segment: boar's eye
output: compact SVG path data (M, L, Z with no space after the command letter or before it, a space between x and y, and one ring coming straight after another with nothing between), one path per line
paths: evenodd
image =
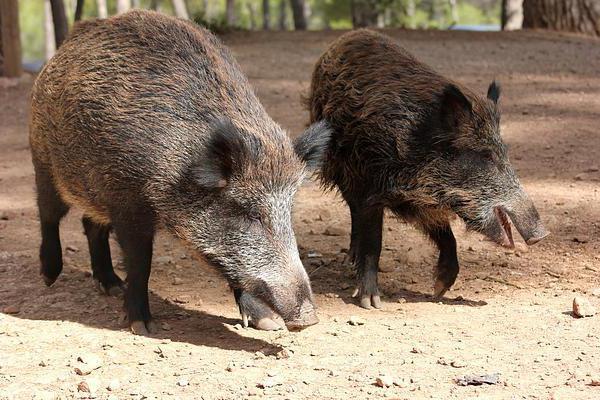
M262 216L260 212L256 209L252 209L248 211L247 216L248 219L253 222L258 222L258 223L262 222Z
M495 158L493 152L489 150L484 150L486 151L481 152L481 155L484 160L488 162L494 162L495 160Z

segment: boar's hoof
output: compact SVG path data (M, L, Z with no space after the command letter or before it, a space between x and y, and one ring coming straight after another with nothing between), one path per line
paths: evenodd
M354 265L355 261L355 250L352 248L350 248L344 257L342 263L343 266L348 267Z
M45 285L49 287L57 280L57 277L51 278L53 277L49 277L42 273L41 275Z
M274 320L269 318L263 318L251 324L256 328L254 329L269 331L281 330L282 328L283 327Z
M145 336L157 333L159 329L157 324L151 320L147 322L141 321L134 321L130 324L130 328L132 332L136 335L140 335Z
M123 295L125 290L125 286L124 282L120 280L116 282L108 284L103 283L99 280L94 278L94 283L96 288L99 292L108 296L119 297Z
M352 296L353 297L360 297L360 307L367 309L375 308L376 309L381 309L381 302L380 295L377 293L371 294L365 293L358 288L356 288Z
M123 287L119 285L115 285L110 287L105 290L105 293L109 296L115 297L119 297L123 295L124 293L124 287Z
M274 315L270 317L261 316L257 318L256 315L254 318L246 313L242 313L242 319L243 327L247 328L251 326L256 329L261 330L270 331L279 330L283 329L284 324L282 320L278 316Z
M449 289L449 286L446 286L446 285L442 280L438 278L435 283L434 285L434 289L433 298L437 300L442 298Z

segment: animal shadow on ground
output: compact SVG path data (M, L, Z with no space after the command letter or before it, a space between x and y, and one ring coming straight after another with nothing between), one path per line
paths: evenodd
M38 273L38 266L31 262L26 264L11 262L2 262L2 273L7 281L0 291L0 310L9 304L19 304L20 312L14 316L22 319L54 321L70 321L96 328L127 331L127 324L124 317L122 296L111 297L101 293L95 288L89 273L85 270L66 265L61 275L52 287L46 287ZM197 309L183 307L150 291L150 306L157 323L164 327L151 337L158 339L169 339L176 342L185 342L195 345L250 352L258 351L276 353L280 348L261 339L242 336L231 329L239 320L211 314Z
M351 305L358 306L358 299L351 296L354 290L355 274L353 267L341 265L334 261L329 261L315 268L314 266L308 266L307 271L311 279L314 292L322 294L332 293L336 293L344 303ZM385 278L380 276L380 288L383 303L397 303L399 299L403 298L406 303L440 303L446 305L459 305L473 307L479 307L487 305L487 302L480 300L472 300L464 298L461 296L455 298L445 297L437 299L431 294L414 291L406 288L396 288L392 294L386 293L381 284ZM345 281L353 282L348 289L342 289L338 283Z

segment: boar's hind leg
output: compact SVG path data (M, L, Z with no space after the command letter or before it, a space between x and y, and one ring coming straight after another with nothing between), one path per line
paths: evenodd
M453 233L449 224L440 227L428 229L428 233L430 237L436 244L440 252L437 267L437 274L434 286L434 298L441 298L454 283L459 271L459 266L456 248L456 242Z
M380 308L381 304L377 280L379 260L381 251L382 241L383 208L362 208L352 216L353 220L352 227L353 244L355 248L355 264L357 269L358 279L358 287L353 296L359 296L360 302L360 306L368 309L372 307Z
M135 221L128 221L124 224L112 219L113 225L119 243L123 252L127 273L125 295L125 308L131 329L134 334L146 335L157 331L157 326L152 320L149 306L148 289L148 284L151 268L154 227ZM150 221L150 218L143 218Z
M60 240L59 229L60 220L68 211L69 207L63 201L58 193L54 184L46 169L40 166L34 159L34 163L36 176L37 200L41 227L42 241L40 248L41 274L46 285L49 286L53 284L61 273L63 267L62 252Z
M234 289L234 295L242 317L244 327L248 327L248 321L250 320L252 326L257 329L270 331L282 329L285 324L265 303L246 292L239 289Z
M109 243L109 234L111 227L108 225L103 225L95 223L89 217L83 216L82 222L87 239L89 248L93 277L98 283L100 289L106 294L115 296L122 293L124 285L122 281L115 273L113 268Z

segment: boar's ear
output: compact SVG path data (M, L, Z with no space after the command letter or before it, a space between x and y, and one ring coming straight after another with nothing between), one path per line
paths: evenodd
M210 189L224 188L233 174L237 171L243 170L249 161L257 158L260 151L260 143L257 138L251 135L243 135L237 127L228 119L221 119L213 123L212 129L198 160L192 167L192 174L196 183L205 188Z
M487 93L487 98L491 100L495 103L497 104L501 93L501 87L495 80L489 85Z
M448 84L444 89L441 98L441 113L443 122L447 124L449 129L453 130L458 127L463 119L470 116L472 109L472 105L470 101L456 85L452 84Z
M327 150L331 141L332 131L327 122L323 120L315 123L310 126L298 137L294 140L294 146L296 153L300 158L305 163L309 170L315 170L321 167Z

